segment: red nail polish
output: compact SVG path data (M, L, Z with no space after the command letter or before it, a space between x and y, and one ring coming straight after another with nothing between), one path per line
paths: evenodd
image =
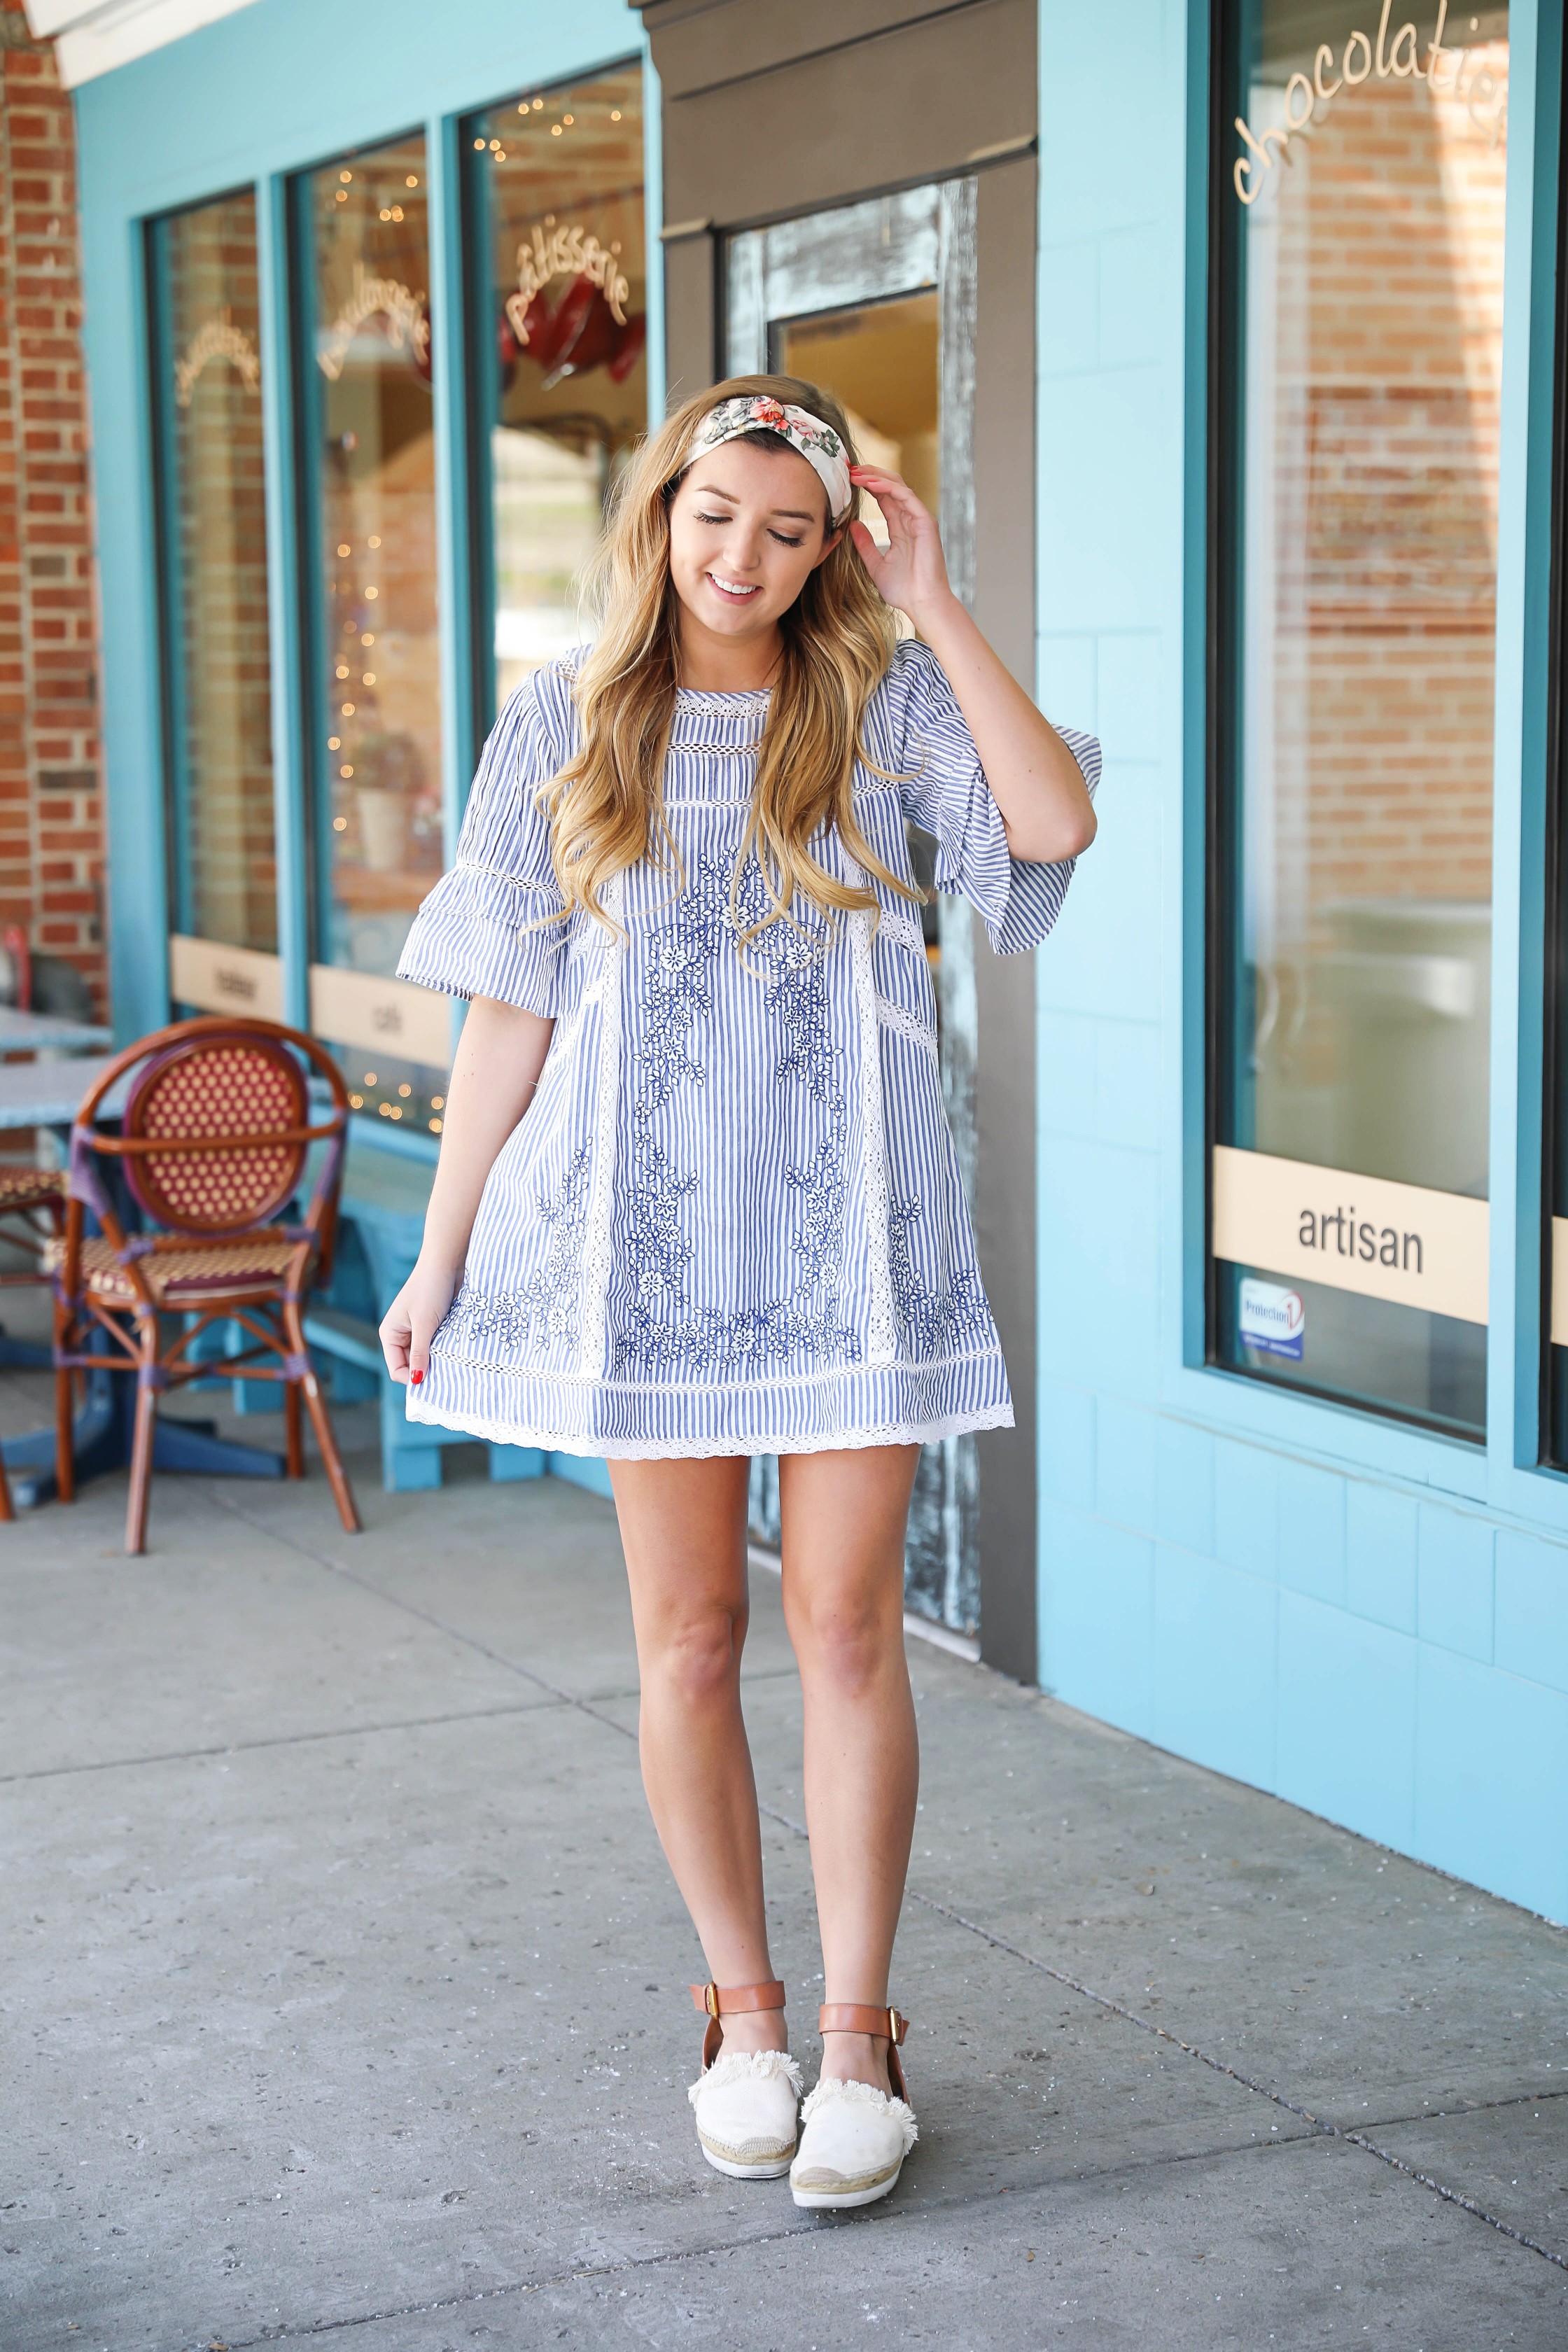
M412 1385L417 1385L421 1383L424 1378L424 1371L416 1370L410 1372L410 1381Z

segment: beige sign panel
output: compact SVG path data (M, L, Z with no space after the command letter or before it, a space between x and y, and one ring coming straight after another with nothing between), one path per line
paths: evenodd
M448 999L414 984L334 967L312 966L310 972L311 1028L316 1034L330 1041L387 1053L444 1069L449 1066L451 1056L451 1026Z
M1214 1153L1213 1249L1218 1258L1479 1324L1488 1321L1489 1210L1487 1202L1220 1146Z
M1568 1219L1553 1217L1552 1221L1552 1271L1550 1335L1552 1345L1568 1345Z
M195 937L173 935L170 940L170 994L177 1004L192 1005L207 1012L230 1012L281 1023L285 1017L282 963L276 955L226 946Z

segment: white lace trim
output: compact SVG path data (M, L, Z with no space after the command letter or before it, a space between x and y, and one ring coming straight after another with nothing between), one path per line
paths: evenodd
M694 2109L704 2089L718 2089L740 2079L767 2080L781 2076L788 2080L797 2099L804 2095L804 2081L799 2064L789 2053L768 2050L749 2053L722 2051L712 2065L689 2088L688 2097Z
M918 2126L913 2111L906 2102L881 2092L874 2086L858 2081L824 2078L819 2081L803 2105L800 2120L803 2129L815 2115L833 2105L866 2105L886 2112L899 2122L903 2133L906 2156L918 2140Z
M940 1048L937 1036L933 1030L915 1013L895 1002L879 994L877 1000L877 1014L880 1024L924 1049L940 1066Z
M879 1046L878 1003L873 964L872 927L870 912L861 909L850 918L853 978L860 1030L859 1074L865 1219L870 1297L867 1329L867 1364L871 1367L897 1360L900 1334L894 1307L889 1259L889 1211ZM846 877L854 887L868 887L868 878L858 862L845 855Z
M924 964L928 961L924 934L918 923L898 908L884 908L881 912L879 924L879 931L890 941L906 949Z
M603 945L600 974L595 985L601 1004L598 1080L592 1188L584 1236L582 1312L579 1366L583 1377L592 1379L604 1370L606 1300L613 1267L611 1235L618 1120L622 1013L621 968L626 948L623 919L626 877L624 871L614 876L605 892L605 909L616 928L606 932Z
M890 1424L805 1436L771 1435L739 1437L648 1439L589 1438L520 1428L489 1416L428 1410L410 1402L407 1417L410 1421L453 1429L489 1443L569 1454L576 1459L634 1460L736 1458L862 1449L882 1445L934 1444L949 1436L1015 1425L1011 1402L976 1409L922 1424Z

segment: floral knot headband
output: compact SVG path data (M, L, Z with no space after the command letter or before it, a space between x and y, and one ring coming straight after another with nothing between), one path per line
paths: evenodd
M783 438L809 463L827 491L830 524L836 528L847 519L855 497L848 471L848 457L842 438L831 426L802 407L783 404L768 395L732 397L719 404L701 422L692 446L692 457L729 441L759 431L770 431Z

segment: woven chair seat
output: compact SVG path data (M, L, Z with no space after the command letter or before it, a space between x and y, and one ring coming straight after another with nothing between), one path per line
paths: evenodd
M18 1167L0 1170L0 1213L63 1202L68 1196L68 1177L65 1171Z
M208 1306L229 1297L252 1297L276 1284L286 1272L296 1245L283 1239L252 1234L230 1242L151 1253L138 1260L139 1272L157 1304L169 1308ZM109 1240L91 1236L81 1243L80 1263L87 1295L105 1304L126 1307L137 1303L137 1295L128 1270L121 1265ZM45 1264L52 1273L64 1262L64 1244L51 1241L46 1247Z

